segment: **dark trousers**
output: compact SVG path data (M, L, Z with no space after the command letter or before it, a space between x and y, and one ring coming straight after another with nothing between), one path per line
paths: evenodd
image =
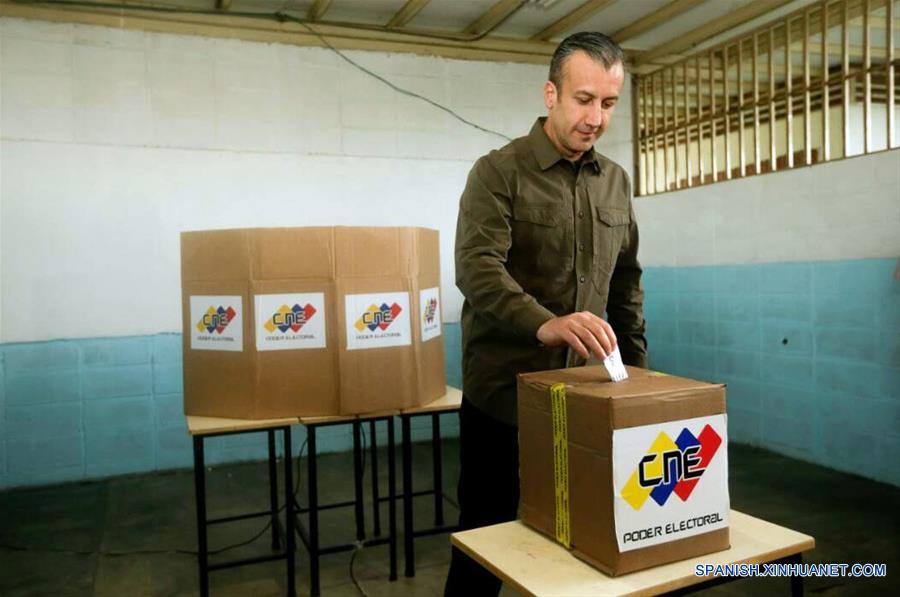
M459 525L465 530L516 520L519 498L518 455L518 429L488 416L463 397L460 412L460 476L458 490L460 513ZM498 595L502 582L486 569L457 549L453 547L450 567L445 589L445 597Z

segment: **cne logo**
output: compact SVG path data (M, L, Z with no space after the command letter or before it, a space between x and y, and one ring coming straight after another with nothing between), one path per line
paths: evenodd
M437 309L438 302L436 298L431 298L426 302L424 314L424 320L428 325L434 322Z
M205 331L211 334L214 332L221 334L236 315L236 311L230 306L226 309L221 306L217 308L210 306L195 326L200 333Z
M402 311L402 308L396 302L389 306L383 302L380 307L374 304L370 305L363 313L361 317L355 322L354 326L359 332L363 332L367 328L373 332L377 329L384 331L394 322Z
M295 304L291 307L284 303L263 325L266 330L273 334L278 329L281 333L286 333L290 330L296 333L318 312L312 305L308 303L302 307L298 304Z
M638 464L619 494L635 510L641 510L648 498L652 498L660 507L664 506L673 492L683 501L687 501L723 441L720 436L708 423L697 437L685 427L674 442L664 431L658 435Z

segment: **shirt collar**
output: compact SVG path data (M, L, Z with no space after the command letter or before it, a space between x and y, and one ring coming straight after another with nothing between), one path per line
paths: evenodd
M543 127L547 117L539 117L534 124L528 136L535 157L541 170L546 170L564 158L550 140ZM601 166L599 158L593 146L578 160L592 163L597 171L601 172Z

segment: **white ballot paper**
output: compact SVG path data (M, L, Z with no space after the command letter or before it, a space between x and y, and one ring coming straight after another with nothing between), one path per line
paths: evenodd
M603 364L611 377L612 381L616 382L624 380L628 378L628 374L622 361L621 355L618 346L616 346L612 353L603 360Z

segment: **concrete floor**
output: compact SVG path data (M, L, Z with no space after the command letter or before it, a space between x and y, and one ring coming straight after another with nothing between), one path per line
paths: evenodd
M175 550L196 550L193 476L188 470L75 484L0 492L0 596L29 595L168 596L197 594L196 557ZM732 507L815 536L817 547L804 561L831 563L887 563L887 579L807 578L805 587L810 594L837 595L900 594L900 512L900 489L757 450L734 445L730 447ZM354 572L368 595L440 595L450 558L447 534L416 539L417 573L413 580L402 576L402 541L399 581L389 583L387 546L363 549L356 557ZM207 474L210 517L264 509L267 502L266 467L262 462L215 467ZM284 595L284 562L275 562L211 573L211 595ZM321 499L331 501L352 498L351 459L347 453L319 457ZM327 596L359 596L349 574L349 552L322 557L322 593ZM749 595L788 594L788 579L747 579L712 589L706 593ZM351 541L354 535L350 512L329 511L323 514L321 534L324 544ZM264 523L257 519L212 528L210 549L242 541L256 534ZM415 447L416 490L430 486L430 454L427 443ZM445 440L446 486L455 489L457 441ZM251 544L223 555L229 559L270 553L268 535ZM308 566L303 549L298 552L297 588L300 595L309 593ZM427 525L433 516L430 498L417 499L416 518ZM456 510L447 505L448 520L455 520Z

